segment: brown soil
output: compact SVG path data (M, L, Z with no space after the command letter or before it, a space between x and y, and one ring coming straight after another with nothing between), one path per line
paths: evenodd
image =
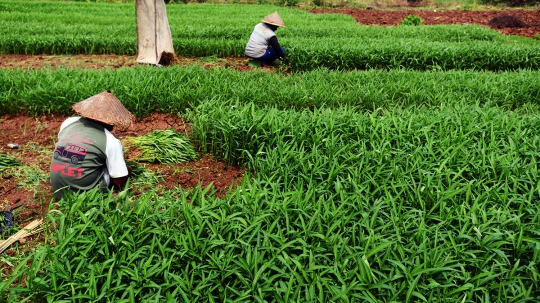
M502 14L498 16L490 20L491 21L487 24L492 28L496 29L511 28L523 28L528 27L528 23L527 25L520 17L506 14Z
M146 66L148 64L141 63L137 63L135 56L101 54L99 55L87 55L83 54L73 55L46 55L48 54L36 55L8 54L0 54L0 68L9 69L36 69L49 68L54 69L58 68L77 69L92 69L96 70L115 69L123 67ZM250 71L257 68L247 65L248 58L228 57L223 58L211 57L204 57L198 58L178 56L171 58L171 55L167 55L167 59L163 59L162 65L167 66L176 66L198 65L207 68L230 68L242 71ZM258 67L266 71L274 71L277 67L268 66Z
M540 10L489 10L483 11L461 10L395 10L391 11L385 10L359 10L347 9L329 10L321 9L319 10L312 10L313 13L338 13L347 14L353 16L359 23L367 25L380 25L384 26L400 24L403 19L408 15L416 15L422 18L424 25L449 24L475 24L490 27L506 35L515 35L528 37L532 37L536 34L540 34ZM502 15L506 15L511 16L513 20L521 20L525 26L524 27L508 26L503 26L499 23L492 27L490 25L490 21Z

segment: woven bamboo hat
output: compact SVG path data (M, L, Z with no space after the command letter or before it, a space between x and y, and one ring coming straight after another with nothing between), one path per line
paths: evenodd
M120 125L125 126L129 125L133 122L134 118L133 114L126 109L115 95L110 91L108 90L72 105L73 110L83 117L101 122L106 124L115 126Z
M285 25L283 21L277 12L277 11L273 13L268 15L263 18L262 22L273 25L281 27L285 27Z

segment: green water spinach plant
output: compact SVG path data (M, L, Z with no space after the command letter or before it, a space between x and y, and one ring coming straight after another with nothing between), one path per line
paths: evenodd
M166 130L157 130L140 137L130 137L129 139L133 146L137 147L142 151L142 155L136 160L141 161L174 164L187 161L193 161L199 158L198 154L188 138L172 129Z
M391 70L372 70L343 73L326 69L322 69L298 74L285 75L260 72L241 72L225 69L206 69L197 66L160 69L143 67L104 71L59 69L55 70L0 70L0 113L18 114L24 112L36 115L48 113L71 114L71 105L107 88L112 90L128 109L138 117L143 117L154 111L182 114L204 102L217 102L225 107L252 102L259 106L270 105L283 109L301 110L316 107L337 108L348 104L360 110L370 110L414 105L430 107L436 107L442 104L458 104L466 100L470 104L500 107L513 110L536 105L540 93L539 72L528 70L495 73L472 71L421 72L401 69ZM265 85L272 85L276 90L264 90Z
M264 172L255 179L244 179L240 186L222 200L203 194L207 189L197 188L189 192L176 191L160 196L151 191L132 200L129 195L103 197L94 192L67 198L50 217L54 231L51 236L55 245L37 251L14 270L10 284L26 274L27 287L0 288L13 298L45 295L55 300L114 298L127 301L154 300L212 301L237 300L264 300L278 302L313 300L322 302L337 298L344 300L409 300L416 298L438 302L467 298L473 301L485 298L507 300L515 296L533 299L539 270L532 266L510 262L514 258L539 258L534 252L535 240L531 235L538 219L538 212L520 212L514 206L522 204L524 210L535 206L530 202L511 198L502 203L492 197L499 185L488 191L471 185L464 193L455 187L445 190L442 185L438 194L445 195L458 190L459 196L439 201L423 209L410 203L414 199L425 197L420 185L386 181L382 174L363 180L351 176L333 190L324 192L320 182L314 182L305 189L282 188L277 177ZM377 125L377 115L367 119ZM315 136L312 140L325 142L323 137ZM504 282L495 283L498 277L504 277ZM523 241L516 240L520 230ZM395 124L398 120L393 118L387 122ZM441 178L433 174L433 182ZM371 186L379 188L378 195ZM471 200L462 201L468 194Z
M2 171L10 167L19 166L22 164L14 158L5 154L1 153L0 154L0 171Z
M416 15L412 14L408 15L402 20L400 24L402 25L417 26L422 25L422 24L424 20L420 17Z
M291 58L292 68L297 71L311 70L321 66L334 69L394 68L399 67L428 70L435 66L442 69L511 70L522 68L538 69L538 43L533 40L507 38L492 30L478 26L455 25L406 28L400 27L369 27L358 24L349 16L336 16L314 15L303 11L283 9L281 13L290 25L280 33L281 40ZM7 53L41 54L45 53L60 54L98 53L126 55L134 55L136 51L136 29L133 21L132 4L71 3L64 8L58 3L38 3L29 7L8 0L4 6L8 7L0 13L2 25L0 29L0 52ZM186 56L244 56L244 48L253 25L260 21L259 13L261 9L275 10L272 6L255 6L225 5L169 6L169 17L174 44L178 54ZM407 40L415 46L414 51L400 52ZM444 52L447 47L455 49L454 54ZM415 63L410 66L405 58L413 58ZM86 16L89 11L95 17L90 20ZM70 10L70 15L56 12ZM478 54L472 58L468 54ZM488 62L491 57L496 62Z

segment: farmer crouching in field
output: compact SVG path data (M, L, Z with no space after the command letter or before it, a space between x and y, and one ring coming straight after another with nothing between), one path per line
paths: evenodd
M123 155L121 142L110 133L114 125L130 125L134 117L110 91L106 91L77 103L71 108L82 117L71 117L65 120L60 128L50 168L50 181L56 200L62 199L66 190L74 192L85 191L98 187L101 192L106 192L111 189L119 189L124 186L132 169L126 165Z
M278 13L275 12L263 18L262 23L257 24L254 29L246 46L245 52L246 56L252 59L251 61L259 65L261 62L267 65L271 65L276 59L285 60L284 48L280 46L275 31L280 27L286 27Z

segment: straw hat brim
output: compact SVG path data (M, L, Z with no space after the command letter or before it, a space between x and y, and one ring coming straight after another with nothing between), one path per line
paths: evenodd
M273 22L262 20L263 22L269 24L274 25L280 27L287 27L283 24L280 24Z
M108 90L72 105L72 109L82 117L98 121L108 125L119 126L126 126L132 124L134 117L132 113L127 110L116 96Z
M277 12L275 12L266 16L262 19L262 22L273 25L281 27L285 27L285 25L283 21Z

